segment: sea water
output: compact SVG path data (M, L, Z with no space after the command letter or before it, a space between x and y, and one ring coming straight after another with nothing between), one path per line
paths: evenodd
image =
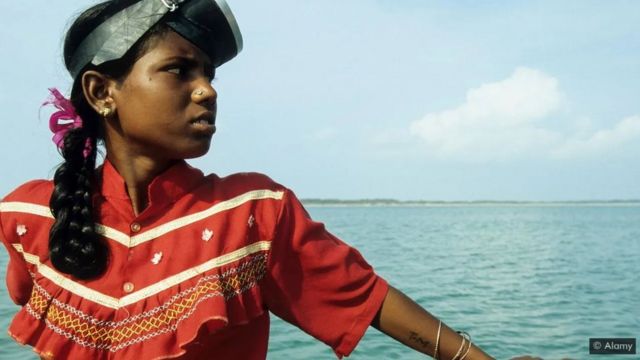
M314 219L324 222L330 231L359 250L380 275L452 328L468 332L473 342L498 359L527 354L549 359L608 359L608 355L588 355L589 337L611 337L640 338L640 205L492 205L413 207L308 207ZM298 329L273 316L268 359L336 359L331 349ZM349 359L422 359L426 358L370 327ZM6 333L6 328L17 308L8 297L5 286L0 286L0 359L37 359L29 349L15 344ZM0 251L0 267L4 279L7 259L6 251ZM622 359L638 359L640 355L612 357Z

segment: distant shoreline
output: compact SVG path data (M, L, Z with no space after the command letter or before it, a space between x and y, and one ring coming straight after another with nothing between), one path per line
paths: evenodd
M300 199L305 206L322 207L468 207L475 206L480 207L484 206L501 207L566 207L570 206L579 207L595 207L599 206L606 207L640 207L640 200L589 200L567 201L493 201L489 200L469 201L405 201L389 199L372 199L350 200L328 199Z

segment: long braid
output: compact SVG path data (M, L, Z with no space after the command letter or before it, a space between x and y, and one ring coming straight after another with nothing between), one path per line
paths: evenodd
M65 135L62 153L65 161L57 168L54 177L54 188L50 200L50 207L56 221L50 229L49 246L50 259L58 271L69 274L81 279L88 279L96 277L103 273L107 266L109 250L105 240L97 233L95 222L98 217L93 206L93 193L97 183L95 169L98 140L104 139L102 119L89 104L84 95L82 84L82 75L85 71L94 70L119 81L123 81L137 59L143 55L153 43L153 39L159 38L168 32L169 28L162 23L149 30L121 59L108 62L98 66L88 64L75 79L71 95L71 101L83 121L83 126L70 131ZM67 32L64 48L64 58L68 68L76 49L90 32L106 20L121 10L140 0L108 0L93 6L85 11L76 19ZM90 142L91 152L85 157L85 143Z
M50 231L49 251L51 260L55 268L64 273L70 274L81 279L88 279L100 275L105 269L108 256L108 248L96 231L92 198L92 191L95 181L95 163L97 150L98 124L94 121L85 121L83 127L69 131L65 137L62 152L65 162L60 165L54 175L54 188L50 201L50 207L55 218L55 222ZM85 159L84 153L87 140L90 144L91 150Z

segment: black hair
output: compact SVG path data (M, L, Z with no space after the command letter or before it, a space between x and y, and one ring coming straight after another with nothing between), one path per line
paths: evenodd
M93 196L97 183L95 168L98 142L103 139L103 120L89 104L83 93L82 84L82 74L89 70L98 71L106 76L120 80L126 77L136 60L146 52L150 45L150 40L165 33L169 27L157 24L120 59L95 66L88 63L74 80L70 99L76 111L83 120L83 126L70 131L65 135L61 151L64 161L57 169L54 176L54 187L50 200L50 207L55 220L49 235L49 256L54 267L60 272L72 275L80 279L91 279L99 276L105 271L109 256L108 246L97 232L95 222L96 216L93 205ZM75 52L86 36L102 23L118 12L141 0L108 0L93 6L79 15L67 32L64 45L64 58L67 69Z

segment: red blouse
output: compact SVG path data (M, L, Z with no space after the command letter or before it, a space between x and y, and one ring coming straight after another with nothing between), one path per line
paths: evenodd
M98 232L103 236L110 249L109 262L103 276L85 281L60 273L52 265L48 255L48 236L53 220L48 204L53 185L49 180L37 180L26 183L5 197L0 204L0 237L11 257L6 278L9 294L22 307L11 323L8 333L19 343L31 345L42 357L60 359L154 359L175 358L266 359L270 311L332 347L339 358L352 352L380 307L388 289L386 281L377 275L358 252L325 230L323 224L312 221L300 202L291 191L261 174L243 173L221 178L213 174L209 176L181 161L154 179L148 189L149 206L135 217L123 178L107 160L100 171L102 180L94 198L96 212L99 216Z

